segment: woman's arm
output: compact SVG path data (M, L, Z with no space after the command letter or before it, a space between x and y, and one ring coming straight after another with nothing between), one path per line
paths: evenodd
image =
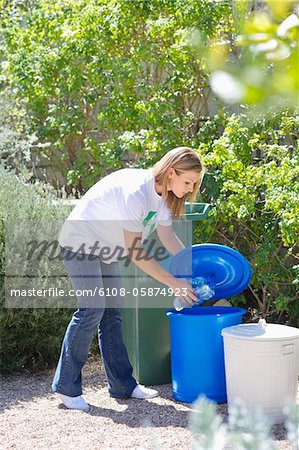
M126 249L130 258L139 268L150 276L174 290L179 289L182 293L181 297L191 304L199 300L197 298L193 293L193 289L187 281L183 279L176 278L156 262L153 258L149 259L149 256L141 245L142 233L124 230L125 243Z
M173 230L173 226L166 226L158 225L157 228L157 233L160 240L162 244L170 254L174 255L180 251L181 250L185 248L185 246L181 241Z

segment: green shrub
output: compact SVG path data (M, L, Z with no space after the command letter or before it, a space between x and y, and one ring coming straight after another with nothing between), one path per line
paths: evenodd
M43 220L64 219L68 213L68 208L64 206L57 208L52 203L55 197L50 188L41 183L28 184L28 177L23 176L19 178L12 172L7 172L0 166L0 278L0 338L1 346L0 371L5 372L22 369L27 367L38 368L52 364L57 361L63 336L72 311L68 309L56 309L52 308L42 309L25 308L19 309L5 307L4 289L5 271L4 251L5 239L4 226L6 221L12 220L35 219Z
M143 165L154 160L171 148L189 142L198 128L201 116L206 115L210 91L204 70L205 62L188 41L190 30L198 29L212 40L231 26L231 2L213 2L206 0L150 0L133 2L120 0L104 2L89 0L50 2L41 0L37 2L9 4L0 17L2 73L0 79L17 104L17 123L21 117L27 122L32 133L37 135L41 145L38 152L49 160L70 186L85 190L109 171L128 165L139 163Z
M246 292L247 306L251 306L256 314L272 320L298 324L299 317L298 300L299 273L298 268L299 222L299 183L298 120L286 111L251 120L243 116L216 116L201 129L198 136L198 145L208 170L203 187L203 200L212 203L214 207L208 219L197 226L195 241L220 242L237 249L250 261L253 275L249 288Z

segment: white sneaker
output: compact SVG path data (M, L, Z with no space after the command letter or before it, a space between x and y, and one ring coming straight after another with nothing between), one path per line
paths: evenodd
M145 386L138 384L137 385L130 396L133 398L142 399L146 399L153 398L158 396L158 391L154 390L155 389L146 388Z
M57 393L57 394L60 398L65 406L69 409L80 410L87 412L90 410L90 405L86 403L82 396L72 397Z

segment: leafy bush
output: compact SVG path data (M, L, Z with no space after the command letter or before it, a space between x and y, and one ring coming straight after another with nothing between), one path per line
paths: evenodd
M18 178L13 172L9 172L0 166L0 184L1 188L0 203L0 303L0 335L1 349L0 368L1 372L20 370L25 367L38 368L55 362L58 358L62 339L71 314L71 309L32 309L26 308L22 309L6 308L5 303L4 281L5 277L4 254L5 239L4 226L5 222L10 220L17 221L26 219L52 220L65 218L68 212L68 208L63 206L59 208L53 206L52 202L55 197L51 192L51 188L41 183L29 184L25 176Z
M204 181L203 192L203 199L215 205L207 220L197 227L196 241L220 242L235 248L245 255L251 264L253 275L249 289L246 293L247 302L259 315L272 320L298 323L299 314L298 307L299 266L298 261L299 227L299 179L298 120L286 111L259 118L254 121L244 116L239 117L222 115L215 117L202 128L198 135L198 145L208 171Z
M8 101L4 100L4 98L0 98L0 162L4 163L6 167L16 167L23 166L26 161L30 158L30 148L32 144L32 140L28 139L24 139L12 126L10 122L9 111L12 109Z
M207 113L210 92L201 58L188 42L190 29L200 28L211 39L229 28L231 17L231 2L212 2L208 0L154 0L131 2L120 0L109 2L90 0L51 2L41 0L37 2L21 3L10 2L0 17L1 36L0 51L2 62L2 74L0 80L17 102L18 108L41 144L50 144L39 149L40 153L49 159L71 186L84 190L108 172L127 164L148 164L171 148L183 142L187 144L197 131L200 123L200 117Z

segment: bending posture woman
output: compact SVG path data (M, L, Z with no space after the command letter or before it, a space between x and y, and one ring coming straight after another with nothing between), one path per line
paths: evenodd
M194 201L202 180L204 170L199 157L193 149L186 147L179 147L170 151L150 169L122 169L108 175L92 186L80 200L63 225L59 240L62 257L78 302L78 309L74 313L66 331L52 387L67 408L88 411L89 406L82 397L82 386L81 371L87 359L94 333L98 329L99 346L108 382L108 391L111 397L120 398L136 398L143 399L157 396L158 392L140 385L132 375L132 369L122 337L121 320L121 312L120 277L118 265L119 258L127 255L142 271L180 294L191 304L197 300L190 285L186 280L175 278L153 258L149 258L142 244L152 231L156 228L159 239L168 252L173 255L185 247L172 229L172 219L178 219L183 211L186 199ZM112 292L117 295L104 297L103 292ZM95 293L92 297L85 296L83 291Z

